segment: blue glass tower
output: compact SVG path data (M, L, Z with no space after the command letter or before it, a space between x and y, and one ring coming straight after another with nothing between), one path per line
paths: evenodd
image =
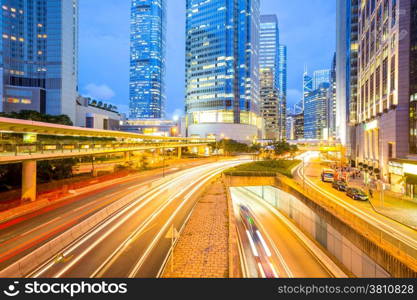
M280 45L280 41L278 21L276 15L261 15L260 22L260 54L259 58L260 62L261 74L267 74L272 73L273 77L272 81L261 77L261 91L262 113L265 124L265 135L267 139L274 137L281 140L286 137L286 76L287 69L286 52L286 46ZM271 116L276 114L270 112L272 108L271 103L272 99L271 94L275 94L277 98L274 102L277 107L273 110L277 112L276 117L271 119ZM269 82L273 83L270 87L265 84ZM268 106L270 109L263 109Z
M279 89L279 72L280 58L279 45L280 41L279 32L278 20L276 15L261 15L260 20L260 51L259 60L260 68L263 69L269 68L273 72L275 80L275 87Z
M2 0L0 23L1 32L0 51L0 74L1 80L0 90L1 98L0 111L9 112L17 112L23 110L32 110L53 115L67 114L75 122L75 102L77 97L78 81L78 0Z
M328 133L324 131L328 128L327 120L328 98L328 90L331 84L327 83L322 83L319 88L307 94L305 98L304 119L304 139L321 140L327 137Z
M131 15L131 49L130 72L130 119L163 119L165 116L166 97L165 92L165 75L166 71L165 66L166 42L166 0L132 0Z
M213 136L220 139L227 137L242 141L255 139L258 134L259 118L259 11L260 5L259 0L187 0L186 5L186 108L188 135L204 137Z

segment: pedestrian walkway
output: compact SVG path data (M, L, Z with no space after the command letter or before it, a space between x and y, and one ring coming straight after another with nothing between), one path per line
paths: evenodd
M174 263L172 268L171 261L168 262L163 277L168 278L227 278L229 275L229 247L228 243L229 233L228 206L225 187L222 181L217 181L208 188L197 204L190 219L182 233L174 250Z
M381 191L381 189L372 189L373 197L370 197L370 202L376 211L384 215L401 223L414 228L417 229L417 203L412 201L407 197L401 194L390 191ZM349 180L349 185L354 187L358 187L364 191L369 195L369 190L361 180L361 179Z

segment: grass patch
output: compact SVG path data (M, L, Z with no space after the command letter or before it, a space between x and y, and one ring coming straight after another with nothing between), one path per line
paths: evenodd
M259 161L245 164L229 169L224 172L226 175L233 176L256 176L271 177L275 177L277 173L284 175L290 178L292 178L291 170L302 161L296 160L267 160L265 161Z

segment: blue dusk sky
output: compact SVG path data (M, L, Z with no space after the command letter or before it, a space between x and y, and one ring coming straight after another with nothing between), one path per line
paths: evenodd
M79 0L80 7L79 66L79 90L81 94L110 102L118 106L121 112L127 112L129 100L129 64L130 0ZM319 69L330 68L335 48L336 1L328 0L261 0L262 5L261 14L277 14L280 25L281 43L288 46L288 104L292 105L299 101L301 97L303 66L308 65L309 72ZM184 104L185 32L185 0L168 0L167 64L167 109L168 117L183 113Z

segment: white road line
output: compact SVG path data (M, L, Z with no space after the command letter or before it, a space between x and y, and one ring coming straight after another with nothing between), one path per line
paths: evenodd
M305 180L308 185L323 195L328 197L347 210L356 215L362 219L366 222L369 222L369 219L373 221L375 227L375 223L379 224L382 228L379 228L389 235L395 237L409 246L414 249L417 249L417 244L415 239L412 239L408 236L400 232L391 226L368 213L365 212L359 209L345 200L334 195L325 190L317 185L312 181L304 174L304 169L302 173L301 170L302 168L299 168L298 175Z

